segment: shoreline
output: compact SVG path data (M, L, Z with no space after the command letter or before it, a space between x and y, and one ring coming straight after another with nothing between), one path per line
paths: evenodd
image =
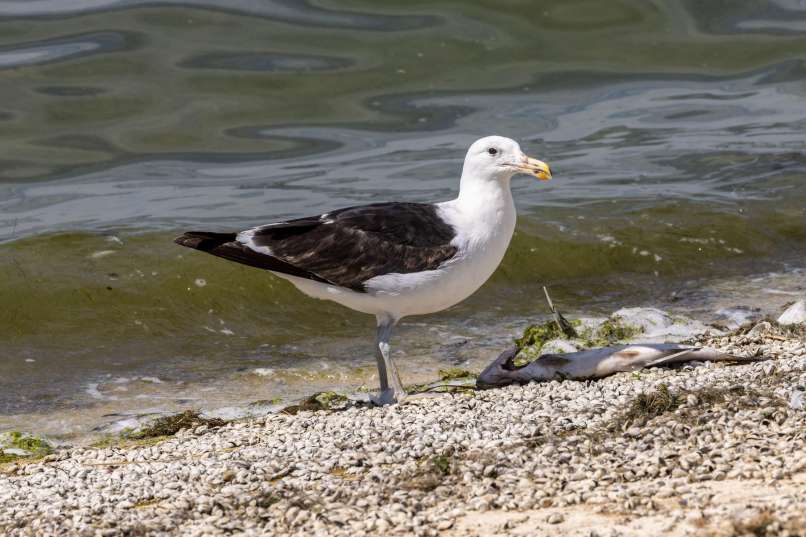
M763 528L763 535L796 535L806 530L800 507L806 502L805 411L796 407L796 391L806 384L806 335L765 326L750 333L699 339L724 351L771 354L772 360L744 365L696 364L619 374L595 381L551 382L421 398L399 406L379 408L349 407L343 410L278 414L211 427L186 428L160 442L126 447L71 448L25 464L4 465L0 474L0 529L9 536L66 532L81 534L243 535L374 535L393 530L416 535L611 535L638 535L653 531L673 535L733 536ZM645 402L663 396L660 407Z
M54 331L47 339L37 326L12 334L2 362L7 373L0 400L0 431L29 431L74 444L117 421L193 408L207 412L221 410L233 412L218 417L231 418L253 401L281 399L286 403L318 391L340 390L377 383L371 350L372 324L369 319L326 303L295 303L293 286L249 274L249 285L262 299L226 295L226 307L215 304L233 275L213 277L186 259L177 275L160 269L158 277L150 276L154 258L139 259L142 246L136 237L124 237L128 254L103 257L98 261L135 263L142 276L130 265L90 276L94 286L117 274L112 291L99 287L105 301L131 316L105 320L129 335L124 343L108 336L106 327L102 339L73 328L67 340ZM804 295L802 259L786 267L775 261L775 269L749 266L714 279L705 275L634 275L630 284L652 292L620 294L621 285L607 278L590 280L556 279L551 295L565 314L606 315L618 307L656 307L693 317L706 322L740 323L779 311L786 302ZM543 319L548 314L540 286L513 285L508 279L491 282L483 291L452 311L430 317L405 319L392 347L404 381L419 383L437 378L438 369L457 367L479 371L529 324ZM139 304L117 303L110 295L127 289L140 297L170 280L182 298L178 305L142 310ZM60 326L71 318L67 313L54 318L49 306L38 313L13 317L48 320ZM263 320L264 307L277 299L290 318ZM181 333L194 341L188 351L164 344ZM160 315L186 310L200 314L176 323ZM26 296L25 304L47 304ZM202 288L193 283L201 276L207 280ZM109 247L102 236L97 248ZM52 346L44 343L49 338L58 343Z
M231 420L273 412L305 399L315 392L359 392L376 385L375 364L366 351L366 336L362 334L336 340L336 344L312 355L316 342L300 353L312 358L287 367L268 362L235 362L202 379L186 379L168 365L165 373L152 369L120 371L86 377L78 392L71 392L69 381L65 393L72 393L73 401L68 403L43 403L44 407L0 416L0 431L28 432L62 445L84 445L131 428L155 418L194 409L209 417ZM476 319L472 325L437 317L426 322L415 319L405 323L397 345L398 361L404 381L414 386L439 379L439 371L457 368L479 372L531 324L542 322L549 318L541 295L534 305L535 315L505 316L496 322ZM779 315L791 301L803 296L803 271L799 269L785 274L766 274L744 286L744 295L738 295L739 282L733 279L712 282L713 289L705 293L719 299L661 305L647 304L643 309L660 307L674 317L683 316L702 323L702 330L711 327L726 330ZM568 317L602 319L608 314L598 310L588 314L562 309ZM344 358L345 353L361 358Z

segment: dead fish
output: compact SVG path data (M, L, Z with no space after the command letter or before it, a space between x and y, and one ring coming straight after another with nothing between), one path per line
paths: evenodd
M633 344L591 349L565 354L546 354L527 364L520 366L513 364L519 348L513 347L505 351L478 376L477 387L491 387L512 384L522 384L534 381L544 381L566 379L580 380L602 378L620 372L630 372L645 368L694 361L714 361L753 362L768 359L764 357L741 357L728 354L709 348L666 343L668 344Z

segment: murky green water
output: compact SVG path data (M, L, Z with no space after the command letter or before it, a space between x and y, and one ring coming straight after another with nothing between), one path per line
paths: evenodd
M514 189L520 215L517 235L502 268L481 292L449 312L407 321L395 341L402 371L411 381L432 375L441 365L482 365L525 321L544 312L539 286L547 283L568 311L603 312L638 303L704 311L725 296L741 304L745 282L767 278L778 283L754 285L753 301L765 304L802 291L806 236L806 5L802 0L714 2L521 2L191 1L181 2L45 1L0 4L0 427L29 425L54 434L87 429L121 414L166 408L223 406L304 393L318 387L374 385L370 318L302 296L287 284L257 271L181 249L170 242L176 232L190 228L231 229L378 200L440 201L454 195L465 147L479 136L495 133L519 139L526 151L551 163L557 180L544 184L516 178Z

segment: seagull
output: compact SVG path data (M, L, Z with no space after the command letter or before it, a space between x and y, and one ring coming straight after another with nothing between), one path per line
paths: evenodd
M461 302L482 286L498 267L507 249L516 224L516 211L509 182L515 174L529 174L544 182L552 177L546 162L526 156L516 141L500 136L488 136L475 141L466 153L457 198L437 203L385 202L340 209L319 215L262 225L236 233L188 231L174 240L177 244L267 271L292 283L298 290L314 298L331 300L354 310L375 316L377 323L375 350L381 393L371 398L376 405L400 403L406 395L391 357L389 344L393 328L404 317L438 312Z

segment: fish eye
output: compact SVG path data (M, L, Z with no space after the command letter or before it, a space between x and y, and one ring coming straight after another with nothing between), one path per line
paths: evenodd
M498 153L498 150L495 148L492 147L487 150L487 151L489 154L494 156L495 155Z

